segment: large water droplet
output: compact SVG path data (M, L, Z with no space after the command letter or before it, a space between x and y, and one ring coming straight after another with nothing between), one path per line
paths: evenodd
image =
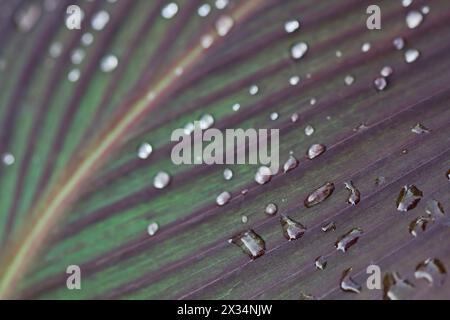
M300 28L300 24L298 20L290 20L286 22L285 21L284 27L284 31L285 29L286 33L292 33L296 31Z
M360 293L362 289L361 285L356 282L350 275L352 268L349 268L343 271L340 283L340 287L344 292L359 293Z
M262 184L261 185L266 183L269 182L272 176L272 172L269 167L264 166L260 166L262 167L259 167L255 175L255 180L258 184Z
M309 208L314 206L324 201L325 200L333 193L334 189L334 184L329 182L326 183L326 184L320 187L314 191L305 199L304 203L305 207Z
M174 17L177 14L178 10L178 6L177 4L172 2L164 6L161 11L161 16L166 19L170 19Z
M364 234L363 230L359 228L354 228L342 236L336 241L335 245L336 249L341 251L345 253L346 252L347 252L350 247L357 243L358 239Z
M170 176L167 172L161 171L162 172L158 172L156 176L154 177L153 184L156 189L162 189L166 187L170 182Z
M217 196L216 200L216 204L219 206L223 206L229 202L231 198L231 194L227 191L224 191Z
M220 35L218 36L223 36L227 35L234 25L234 21L232 17L225 15L218 18L220 19L217 20L215 25L217 33Z
M419 57L420 56L420 52L416 49L408 49L405 53L405 61L408 63L412 63L416 61Z
M401 300L407 298L411 294L414 289L414 285L407 280L401 278L397 271L392 273L387 273L383 280L383 298L386 300Z
M262 237L252 230L249 230L241 234L235 236L228 241L238 246L247 254L253 259L255 259L261 256L265 253L265 242Z
M2 161L4 165L9 166L13 165L15 161L15 158L13 154L8 152L2 155Z
M349 182L344 182L345 187L348 191L349 189L349 195L347 201L349 204L354 205L358 204L360 200L360 194L359 190L355 188L352 181L347 181Z
M405 185L401 190L398 196L397 201L397 210L405 212L414 209L422 198L423 194L416 186L412 185Z
M298 239L302 237L306 231L306 228L300 223L294 220L287 216L283 215L282 215L280 219L281 225L282 226L283 234L289 241Z
M291 56L294 60L298 60L304 57L308 50L308 45L304 42L300 42L293 45L292 46L290 50L291 54Z
M418 264L415 271L414 275L416 279L425 279L428 283L439 286L443 285L445 281L447 273L444 264L438 259L433 259L429 258L424 261Z
M425 232L429 224L432 224L434 221L432 217L428 216L422 216L415 218L409 225L409 230L410 234L416 237L418 236L419 232Z
M147 228L147 232L150 236L154 236L159 229L159 225L155 222L151 223L150 223Z
M325 145L321 144L314 144L309 147L307 154L308 159L312 159L311 160L323 154L326 150L326 149Z
M148 158L151 154L153 150L152 146L148 143L146 142L141 144L138 150L138 156L139 158L144 160Z
M423 20L423 16L421 12L413 10L413 11L408 12L407 16L406 17L406 23L408 27L408 28L412 29L416 28L421 24Z
M265 213L269 215L274 215L276 214L278 209L276 204L272 203L271 203L267 204L267 205L265 209Z
M294 156L290 155L288 159L284 164L283 169L284 173L288 172L288 171L292 170L298 166L299 162Z
M118 59L115 55L111 54L110 54L106 56L101 60L101 64L100 66L102 71L106 73L112 72L113 71L117 68L118 64Z
M211 6L208 4L206 3L202 5L197 9L197 14L202 17L206 17L210 12L211 10Z

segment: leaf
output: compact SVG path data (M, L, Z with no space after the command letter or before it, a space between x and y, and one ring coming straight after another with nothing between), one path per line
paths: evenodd
M4 162L0 175L1 190L0 215L2 242L0 273L0 297L68 299L298 299L308 295L324 299L382 299L383 291L366 288L367 266L377 264L385 275L396 271L415 285L408 298L446 298L449 286L439 287L414 278L415 267L428 258L437 258L445 266L450 266L450 254L442 243L450 229L437 220L416 238L407 231L411 220L424 214L427 200L437 199L445 209L449 207L448 186L450 98L448 49L450 4L443 0L434 1L419 28L407 29L404 16L411 10L419 10L426 2L416 1L408 9L393 1L379 1L382 13L382 31L371 31L365 28L367 1L231 1L225 9L213 8L205 18L196 13L203 1L176 1L179 9L171 20L160 16L167 1L111 1L78 2L84 13L82 31L68 30L61 21L70 2L60 1L52 10L35 1L1 3L8 20L1 20L0 80L1 146ZM172 147L171 132L207 114L213 115L215 128L280 128L280 164L294 154L300 164L289 172L277 174L265 185L254 182L257 165L232 165L233 177L226 182L221 165L174 165L170 158ZM251 229L265 240L265 254L252 260L228 239ZM413 210L401 214L395 203L404 185L415 185L424 195ZM291 242L283 236L280 214L306 227L306 233ZM304 199L328 181L336 187L326 200L306 209ZM335 241L355 227L363 233L345 252L335 250ZM66 268L71 265L80 265L82 290L68 290ZM350 277L363 288L358 295L340 290L341 275L351 267ZM377 91L373 82L385 65L394 68L383 91ZM295 61L290 56L290 47L301 40L309 45L305 56ZM93 30L89 22L103 9L110 17L103 30ZM170 173L170 184L161 190L153 187L153 178L161 171ZM306 159L306 152L313 143L326 145L326 152L313 159ZM111 72L101 71L102 60L112 53L119 63ZM21 30L20 12L28 12L28 22L38 13L39 18L28 31ZM348 204L349 191L344 182L350 182L360 193L360 203ZM136 152L144 141L154 148L148 159L140 159ZM219 20L229 26L230 20L232 16L233 26L223 38L214 31ZM287 34L283 23L292 19L300 19L300 30ZM225 190L233 195L226 205L218 207L214 199ZM412 63L404 62L406 49L419 49L420 57ZM391 42L398 36L407 40L404 51L396 50ZM277 203L278 213L270 216L263 211L269 202ZM202 48L205 34L212 34L214 41L209 49ZM326 263L325 270L317 270L313 264L319 255ZM421 134L410 131L418 122L430 130ZM334 221L337 230L324 233L321 226ZM300 76L298 85L289 84L291 76ZM62 52L55 58L55 43L61 45ZM304 135L307 124L314 128L312 135ZM367 52L360 50L363 43L372 44ZM253 96L248 90L255 84L259 90ZM93 44L87 44L87 31L93 36ZM155 229L151 237L146 230L151 223Z

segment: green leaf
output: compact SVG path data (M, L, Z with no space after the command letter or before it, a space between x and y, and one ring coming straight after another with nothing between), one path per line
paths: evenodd
M389 276L395 273L413 284L413 289L394 293L401 299L449 298L449 286L439 286L439 272L427 270L434 281L430 284L414 275L417 267L428 258L437 259L445 267L450 267L450 253L445 245L450 232L448 227L450 138L450 56L450 3L444 0L416 1L406 9L399 1L377 1L382 13L382 30L368 30L366 25L368 1L266 0L230 1L226 8L218 9L216 1L176 0L178 10L170 20L160 14L169 1L58 1L54 8L39 1L1 1L0 40L0 152L3 160L0 171L0 236L0 297L41 299L301 299L310 296L321 299L380 299L387 294ZM213 115L215 129L279 128L281 165L293 154L300 164L284 174L281 170L262 186L254 181L257 165L175 165L171 160L171 132L206 115ZM252 229L265 243L265 253L253 260L237 245L228 241ZM411 211L399 212L396 201L403 186L414 185L424 194ZM414 236L408 230L414 218L430 215L425 210L436 199L444 209L444 218L432 214L426 230ZM81 30L69 30L64 23L67 5L76 4L85 12ZM366 285L368 265L378 265L385 280L383 290L370 290ZM327 182L335 186L329 197L313 206L305 207L305 198ZM68 290L66 269L73 264L81 268L81 290ZM420 11L426 4L431 8L417 28L409 29L404 19L411 10ZM357 241L351 241L346 250L336 250L335 243L354 227L361 230ZM358 295L341 289L341 277L351 267L350 276L362 288ZM289 242L286 238L287 221L307 227L303 235ZM375 80L386 65L394 69L384 90L377 90ZM298 41L309 45L302 59L291 59L290 50ZM160 172L170 173L170 185L161 189L154 188L154 177ZM96 30L90 22L103 10L109 18L103 30ZM312 144L326 145L326 151L312 160L305 155ZM149 143L154 151L144 160L137 153L143 143ZM349 204L350 183L361 194L359 203ZM404 61L408 49L417 49L421 54L412 64ZM301 28L291 33L285 32L285 21L298 20ZM216 204L216 197L226 190L232 197L223 207ZM199 16L198 7L207 2L212 9L206 17ZM399 36L406 41L405 49L397 50L392 42ZM278 211L273 216L264 212L268 203L276 203ZM117 67L111 59L108 73L102 66L109 55L117 58ZM324 233L321 227L333 221L336 229ZM319 256L327 265L320 271L314 265ZM223 175L224 168L232 169L233 177L227 181ZM412 130L418 123L428 128L425 133ZM294 75L300 78L298 85L289 83ZM218 35L216 28L222 24L224 36ZM152 236L147 231L151 224L156 227ZM308 125L314 129L312 134L304 134ZM370 43L369 51L362 50L363 43ZM258 86L257 94L250 94L252 86Z

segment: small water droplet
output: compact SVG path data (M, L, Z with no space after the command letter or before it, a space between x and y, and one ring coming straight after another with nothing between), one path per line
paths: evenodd
M308 50L308 45L304 42L300 42L291 46L290 53L291 51L291 56L294 60L298 60L304 57Z
M74 50L71 55L71 62L74 64L81 64L85 57L85 52L83 49L79 48L78 48Z
M246 223L248 222L248 217L245 215L244 214L241 218L241 222L245 224Z
M234 21L231 16L225 15L218 18L220 19L217 20L215 25L217 33L221 36L223 37L223 36L227 35L234 25Z
M293 113L291 116L291 121L294 123L298 121L299 117L298 113Z
M91 45L92 44L94 40L94 36L91 33L87 32L88 33L84 33L81 38L81 44L86 47Z
M242 191L241 189L241 194L244 195L246 195L247 194L249 190L247 189L243 189Z
M327 260L322 256L320 256L315 259L315 267L319 270L324 270L326 268L327 264Z
M375 179L375 183L377 186L381 186L382 185L386 182L386 178L382 176L377 177Z
M77 82L79 79L81 75L81 73L79 69L73 69L70 71L69 72L67 77L70 82Z
M374 84L375 88L379 91L382 91L386 89L388 83L385 77L378 77L374 80Z
M178 6L176 3L172 2L173 3L169 3L162 8L161 13L162 17L166 19L170 19L174 17L177 14L178 10Z
M238 111L241 107L242 106L238 103L235 103L232 107L233 111Z
M288 20L290 21L286 21L284 25L284 29L286 33L292 33L296 31L300 28L300 24L298 20Z
M350 275L352 268L347 268L349 269L344 270L340 281L340 287L344 292L359 293L360 293L362 289L361 285L356 282Z
M300 77L298 76L294 76L290 77L289 81L290 85L295 86L298 84L299 84L300 80Z
M283 236L290 241L298 239L302 237L306 231L306 228L300 223L294 220L287 216L283 215L282 215L280 219L281 225L283 232Z
M380 74L383 77L389 77L393 72L393 68L390 66L385 66L381 69Z
M426 204L425 212L432 217L436 219L441 219L445 217L445 214L444 209L441 203L438 201L434 199L432 199L427 201L427 206Z
M229 2L229 0L216 0L215 3L216 8L220 10L224 9L228 6Z
M420 123L418 123L410 130L414 133L419 134L429 133L430 131L429 129L422 124Z
M310 101L310 105L312 105L312 106L316 104L317 102L318 101L314 98L311 98Z
M339 50L338 49L335 53L336 57L341 58L342 56L342 52Z
M61 54L63 50L63 46L62 43L58 42L53 42L49 48L49 53L52 58L58 58Z
M393 44L395 48L395 49L400 50L402 50L404 48L405 44L405 42L403 38L402 37L398 37L393 40Z
M213 125L215 121L213 116L209 114L205 114L199 119L199 123L200 129L205 130L209 128Z
M357 243L358 239L364 234L363 230L359 228L353 228L348 232L343 235L336 241L335 246L338 251L347 252L350 247Z
M344 80L345 84L349 86L353 84L355 80L355 78L351 75L347 75Z
M103 10L98 12L93 16L93 17L91 21L91 25L94 30L101 31L108 23L110 19L110 16L108 12Z
M101 64L100 66L102 71L106 73L112 72L113 71L117 68L118 64L118 59L115 55L111 54L110 54L106 56L101 60Z
M405 53L405 61L408 63L412 63L416 61L419 57L420 56L420 52L416 49L408 49Z
M164 189L169 184L171 179L169 174L167 172L161 171L162 172L158 172L154 178L153 183L154 187L157 189Z
M354 128L353 127L353 131L358 132L364 131L364 130L368 129L368 127L366 123L362 123L360 124Z
M258 235L255 231L249 230L245 232L237 235L230 239L229 242L234 244L241 248L243 252L250 256L250 258L255 259L261 256L265 253L265 242L262 237Z
M14 17L14 21L18 30L21 32L26 33L32 30L36 24L40 17L42 12L42 8L36 3L32 3L23 6L15 13Z
M414 209L422 198L423 194L416 186L412 185L405 185L401 190L398 196L396 204L397 204L397 210L405 212Z
M327 182L327 183L317 189L310 194L304 201L304 203L305 207L309 208L314 206L324 201L325 200L333 193L334 189L334 184L329 182Z
M310 136L314 133L315 129L310 125L307 125L304 130L305 134L305 135Z
M294 156L290 155L288 159L284 164L283 169L284 173L288 172L288 171L292 170L298 166L299 162Z
M147 228L147 232L150 236L154 236L159 229L159 225L155 222L151 223L150 223Z
M269 215L275 215L277 213L278 209L276 204L274 203L271 203L267 204L265 209L265 213Z
M322 144L314 144L309 147L307 154L308 159L312 159L311 160L321 155L326 151L326 147Z
M228 191L224 191L217 196L216 200L216 204L219 206L223 206L227 204L230 200L231 199L231 195Z
M409 29L413 29L418 27L422 22L423 21L423 17L422 13L418 11L413 10L409 12L408 13L406 17L406 23Z
M279 114L276 112L274 112L270 114L270 119L273 121L277 120L279 118Z
M138 150L138 156L139 158L144 160L148 158L151 154L153 150L152 146L148 143L146 142L141 144Z
M438 259L429 258L424 261L418 264L415 271L414 275L416 279L424 279L430 284L441 286L444 284L446 277L447 272L445 267L443 263Z
M15 161L15 158L13 154L8 152L6 153L4 153L2 157L2 161L4 165L9 166L13 165Z
M425 232L428 226L428 225L433 223L433 219L429 216L422 216L415 218L409 225L409 231L412 236L417 237L420 231L421 232Z
M266 183L269 182L272 176L272 172L269 168L265 166L260 166L262 167L259 167L256 174L255 175L255 180L258 184L262 184L261 185Z
M252 85L249 89L249 91L250 95L254 96L255 95L259 92L259 87L256 85Z
M402 6L406 8L407 7L408 7L412 4L413 0L402 0Z
M316 297L311 294L307 293L301 292L299 298L299 300L316 300Z
M356 205L359 203L360 199L360 194L359 190L355 188L352 181L347 181L349 182L344 182L345 187L348 191L349 189L349 195L347 201L348 203L352 205Z
M197 14L201 17L207 17L211 10L211 6L209 4L205 3L206 4L202 4L197 10Z
M422 14L426 15L430 13L430 7L426 5L427 6L423 6L421 9Z
M336 227L335 222L332 221L327 223L323 225L322 224L321 230L324 232L335 231L336 229Z
M207 34L201 37L201 46L205 49L206 49L210 48L214 41L214 37L212 35L208 34Z
M231 180L233 176L233 171L231 169L227 168L226 168L223 173L223 176L225 180Z
M384 276L383 281L383 299L388 300L401 300L408 297L414 289L414 285L407 280L401 278L397 271L392 273L388 273Z
M369 51L371 48L371 44L368 42L364 43L363 44L361 47L361 51L365 53Z

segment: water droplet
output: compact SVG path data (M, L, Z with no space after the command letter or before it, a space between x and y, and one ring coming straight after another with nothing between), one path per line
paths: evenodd
M450 169L449 169L446 174L448 180L450 180Z
M441 203L434 199L432 199L427 201L427 206L426 204L425 212L432 217L436 219L441 219L445 217L445 214L444 209Z
M108 12L103 10L98 12L93 16L93 17L91 21L91 25L93 29L99 31L103 29L108 23L110 19L110 16Z
M185 135L189 135L193 132L195 127L193 123L191 122L189 123L188 123L184 126L183 130L184 130Z
M335 246L338 251L347 252L350 247L357 243L358 239L364 234L363 230L359 228L353 228L342 236L336 241Z
M202 4L197 10L197 14L201 17L207 17L211 10L211 6L209 4L205 3L206 4Z
M156 176L154 177L153 184L156 189L162 189L169 185L171 179L169 174L167 172L161 171L162 172L158 172Z
M300 81L300 77L298 76L293 76L291 77L290 77L289 81L290 85L294 86L298 85Z
M413 29L418 27L422 22L423 20L423 16L421 12L413 10L413 11L408 12L407 16L406 17L406 23L409 29Z
M118 64L118 58L114 55L110 54L106 56L101 60L101 64L100 66L102 71L106 73L112 72L113 71L117 68Z
M433 259L429 258L424 261L418 264L415 271L414 275L416 279L422 279L426 280L429 284L433 284L438 286L442 286L445 281L447 272L445 267L443 263L438 259Z
M238 111L241 107L242 106L238 103L235 103L232 107L233 111Z
M269 182L272 176L272 172L269 168L265 166L260 166L262 167L259 167L256 174L255 175L255 180L258 184L262 184L261 185L266 183Z
M229 16L225 15L220 17L219 18L216 22L216 25L215 25L217 33L220 35L218 36L223 36L227 35L234 25L234 20Z
M412 63L418 59L420 55L420 52L416 49L408 49L405 53L405 61L408 63Z
M138 157L143 160L147 159L151 154L153 150L152 146L149 143L145 142L140 145L138 151Z
M225 180L231 180L233 176L233 171L231 169L227 168L226 168L223 173L223 176Z
M413 0L402 0L402 6L406 8L407 7L408 7L412 4Z
M212 35L208 34L207 34L201 37L201 45L204 49L208 49L212 45L214 41L214 37Z
M255 231L249 230L241 234L235 236L229 240L229 243L233 243L242 249L245 254L249 255L253 260L261 256L265 253L265 242L262 237L258 235Z
M339 50L338 49L335 53L336 57L341 58L342 56L342 52Z
M290 155L288 159L284 164L283 169L284 173L288 172L288 171L292 170L298 166L299 162L294 156Z
M409 225L409 231L412 236L417 237L419 232L425 232L428 226L428 225L433 223L433 219L431 217L422 216L415 218Z
M344 80L345 84L349 86L353 84L355 80L355 78L351 75L347 75Z
M395 48L395 49L400 50L402 50L404 48L405 44L405 42L403 38L402 37L398 37L393 40L393 44Z
M14 21L17 27L20 32L26 33L32 30L41 16L42 10L40 6L36 3L34 4L28 4L20 8L14 16Z
M382 77L389 77L393 72L393 68L389 66L385 66L381 69L380 73Z
M358 132L364 131L364 130L368 129L368 127L366 123L362 123L360 124L353 129L353 131Z
M246 195L247 194L249 190L247 189L243 189L242 191L241 189L241 194L244 195Z
M228 4L229 4L229 0L216 0L215 3L216 8L220 10L225 9Z
M277 205L273 203L269 203L269 205L268 203L265 209L265 213L269 215L274 215L276 214L278 210Z
M81 64L85 57L85 52L83 49L79 48L78 48L74 50L71 55L71 62L74 64Z
M271 112L270 118L273 122L274 121L278 119L279 118L279 114L277 112L273 112L272 114Z
M383 283L383 299L388 300L401 300L407 297L411 293L414 288L413 284L412 284L407 280L401 278L397 271L392 273L388 273L384 276Z
M283 215L282 215L280 219L281 225L285 238L289 240L289 241L298 239L302 237L306 231L306 228L300 223L294 220L287 216Z
M325 269L327 265L327 260L322 256L320 256L315 259L315 267L319 270L323 270Z
M360 194L359 190L355 188L352 181L347 181L349 182L344 182L345 187L348 191L349 189L349 195L347 201L349 204L354 205L358 204L360 200Z
M342 274L342 276L340 282L340 288L345 292L360 293L362 289L361 285L358 284L350 275L352 268L347 268Z
M375 183L377 186L381 186L382 185L386 182L386 178L382 176L377 177L375 179Z
M374 80L374 84L375 88L379 91L382 91L386 89L387 85L387 81L385 77L378 77Z
M291 46L290 53L291 51L291 56L294 60L298 60L302 58L307 53L308 49L308 45L304 42L300 42Z
M159 229L159 225L155 222L151 223L150 223L147 228L147 232L150 236L154 236Z
M335 222L332 221L327 223L323 225L322 224L321 230L324 232L335 231L336 229L336 227Z
M304 201L304 203L305 207L309 208L314 206L324 201L325 200L333 193L334 189L334 184L329 182L326 183L326 184L320 187L311 193Z
M311 294L307 293L301 292L299 298L299 300L316 300L316 297Z
M205 130L209 128L213 125L215 121L213 116L209 114L204 114L199 120L199 125L202 130Z
M368 42L364 43L363 44L361 47L361 51L365 53L369 51L371 48L371 44Z
M2 157L2 161L4 165L9 166L13 165L15 161L15 159L14 155L8 152L6 153L4 153Z
M426 128L423 124L419 123L418 123L410 130L414 133L419 134L428 133L430 132L428 128Z
M314 133L315 129L310 125L307 125L304 130L305 134L305 135L310 136Z
M172 2L168 4L162 8L161 13L162 17L166 19L170 19L174 17L178 12L178 6L177 4Z
M244 214L241 218L241 222L245 224L246 223L248 222L248 217L245 215Z
M81 73L79 69L71 69L73 70L69 71L68 76L67 76L69 81L72 82L77 82L79 79L81 75Z
M430 7L428 6L423 6L421 9L422 14L426 15L430 13Z
M49 53L52 58L58 58L61 54L63 50L63 46L62 43L58 42L53 42L49 48Z
M318 101L314 98L311 98L310 101L310 105L312 105L312 106L316 104L317 102Z
M405 212L414 209L422 198L423 194L416 186L412 185L405 185L401 190L398 196L396 204L397 204L397 210Z
M259 92L259 87L256 85L252 85L249 89L249 91L250 95L254 96L255 95Z
M229 192L225 191L224 191L217 196L216 200L216 204L219 206L223 206L227 204L229 202L231 198L231 194Z
M82 35L81 40L82 45L87 46L91 45L92 44L94 40L94 36L91 33L87 32Z
M308 159L312 159L311 160L321 155L326 151L326 147L322 144L314 144L309 147L307 154Z
M300 24L298 20L290 20L286 22L285 21L284 27L284 31L285 29L286 33L292 33L296 31L300 28Z
M293 113L291 116L291 121L294 123L298 121L299 117L298 113Z

